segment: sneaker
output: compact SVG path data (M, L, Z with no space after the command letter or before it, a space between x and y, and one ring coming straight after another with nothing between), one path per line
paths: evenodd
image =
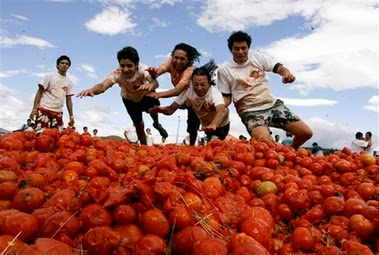
M160 134L163 138L167 138L168 136L168 135L167 131L163 128L161 124L158 125L154 124L153 123L153 127L158 130Z

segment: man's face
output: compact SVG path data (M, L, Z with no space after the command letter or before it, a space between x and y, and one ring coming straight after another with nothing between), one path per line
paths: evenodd
M231 52L233 56L234 61L239 64L241 64L245 62L248 58L249 46L248 48L247 42L234 42L232 47Z
M182 50L175 50L174 55L172 56L174 68L179 71L180 71L184 70L187 66L189 61L186 52Z
M69 70L70 65L68 60L64 59L60 61L57 67L58 71L63 72L67 72L68 68Z
M119 66L124 76L124 77L129 78L133 77L137 69L137 65L135 63L128 59L121 59L119 63Z
M210 83L209 83L206 75L195 75L192 80L192 84L194 92L200 97L204 96L206 94L210 87L211 86Z

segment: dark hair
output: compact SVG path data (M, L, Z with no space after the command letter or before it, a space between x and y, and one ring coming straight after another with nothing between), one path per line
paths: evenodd
M202 66L194 69L193 73L192 74L192 78L195 76L207 76L207 80L213 85L215 85L215 84L212 78L214 74L215 71L218 67L213 59L212 58L209 62Z
M367 135L371 138L372 137L372 133L369 131L367 131L366 134Z
M362 137L363 137L363 133L359 132L358 131L355 135L355 138L358 139Z
M197 51L198 50L190 45L184 43L180 43L176 45L171 53L171 57L173 57L176 50L182 50L186 52L187 54L188 61L188 65L186 67L193 65L194 61L199 61L199 57L202 55Z
M56 61L57 67L62 60L67 60L69 64L70 67L71 65L71 61L69 57L65 55L61 55Z
M126 46L128 47L125 47L119 51L118 50L117 57L119 63L122 59L127 59L131 60L134 64L138 64L140 60L138 53L136 49L130 46Z
M237 31L233 32L227 41L228 41L228 47L231 52L234 42L246 42L249 49L252 41L251 36L246 33L242 31Z
M311 145L314 146L318 146L318 144L319 143L315 142Z

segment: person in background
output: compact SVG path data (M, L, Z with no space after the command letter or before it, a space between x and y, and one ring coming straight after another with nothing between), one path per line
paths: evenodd
M224 140L228 134L230 128L229 113L225 106L225 103L222 95L215 86L212 86L212 79L214 71L218 68L213 59L201 67L194 69L191 80L192 85L187 90L180 94L172 104L166 107L152 107L149 112L155 112L162 113L166 115L172 115L181 105L185 104L194 110L201 123L202 127L201 129L205 132L208 141L216 139Z
M124 136L127 141L132 144L138 144L138 138L134 125L133 127L129 127L124 130Z
M280 140L280 135L276 134L274 138L275 143L281 143Z
M75 122L74 119L72 97L74 95L73 90L73 81L67 76L67 72L71 65L71 61L69 57L65 55L61 55L56 61L57 72L53 72L45 75L42 81L38 85L38 90L35 96L32 110L29 117L30 119L35 121L34 128L37 132L42 132L43 129L50 128L56 128L61 132L64 124L63 119L63 105L65 100L66 102L67 110L69 114L69 126L74 126Z
M292 146L293 142L293 137L292 139L293 135L291 133L287 132L286 133L286 138L280 143L283 145L288 146Z
M98 130L97 129L93 129L93 136L97 136Z
M14 131L12 132L24 132L26 130L33 130L34 124L31 119L27 119L27 122L22 125L21 128Z
M352 141L351 146L351 151L354 152L360 152L364 151L370 146L369 143L370 142L365 141L365 139L362 132L357 132L355 135L355 139Z
M88 133L88 127L86 125L84 128L83 126L83 131L84 133Z
M144 64L140 63L140 59L137 50L129 46L120 50L117 54L117 58L119 63L119 67L106 77L104 81L90 88L79 93L77 97L83 98L82 97L98 95L104 92L115 84L118 83L121 88L121 97L125 107L129 115L132 120L136 130L138 138L141 144L147 144L142 112L146 112L151 108L160 104L159 100L155 98L146 96L149 93L154 91L159 86L157 80L154 78L146 71L148 67ZM167 138L168 136L166 131L159 122L158 118L158 114L154 113L150 114L153 121L153 126L158 129L162 137Z
M314 142L312 145L311 154L315 156L322 156L324 155L323 152L322 148L319 146L317 142Z
M372 138L372 133L369 131L368 130L365 134L365 141L369 142L368 143L368 147L365 150L365 152L371 155L373 155L373 150L374 146Z
M243 135L239 135L239 140L243 141L247 141L247 138Z
M152 129L148 128L146 129L147 145L150 146L154 144L154 140L152 135L151 130Z
M266 72L272 72L281 75L283 84L295 82L295 76L285 67L280 63L276 62L271 58L257 51L249 51L251 43L251 37L246 33L242 31L238 31L232 33L228 40L228 47L233 57L221 65L218 71L218 76L217 85L224 97L227 107L233 101L236 109L249 134L253 137L263 142L274 142L269 132L269 127L279 128L288 132L294 136L292 146L295 150L313 136L312 130L296 115L288 109L280 99L275 99L271 93L268 80L266 76Z
M166 91L160 92L152 92L148 95L157 99L162 98L166 98L178 96L180 94L190 86L190 81L194 67L194 61L198 61L201 54L197 50L197 49L187 44L183 43L178 43L174 48L171 53L171 58L168 59L157 68L153 67L149 67L148 71L152 77L158 77L165 73L169 73L171 76L171 81L174 87L174 88ZM198 132L200 125L200 121L195 113L192 108L188 107L187 109L188 113L187 122L187 132L189 133L190 141L190 145L195 145L197 138Z

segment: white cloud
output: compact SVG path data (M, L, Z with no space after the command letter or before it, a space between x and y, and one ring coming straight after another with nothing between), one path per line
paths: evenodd
M363 109L370 110L370 111L379 112L379 96L377 95L372 97L371 97L368 102L368 105L363 106Z
M181 0L140 0L142 3L146 5L150 8L159 8L166 4L169 5L173 6L175 3L179 3L183 1Z
M309 107L320 106L332 106L338 103L338 102L334 100L320 99L303 99L285 98L279 98L286 104L284 105L301 106Z
M21 73L25 73L27 71L23 69L19 69L17 70L12 70L1 72L0 73L0 78L7 78L17 75Z
M253 27L267 26L277 21L299 16L304 18L309 23L302 26L304 34L295 34L260 49L282 62L296 75L297 81L289 86L305 95L317 88L328 88L338 91L366 87L377 88L378 80L378 28L377 18L379 14L377 1L349 1L349 4L336 2L318 1L314 2L294 1L270 2L241 0L238 5L233 2L217 1L209 1L197 21L199 25L210 31L217 32L241 30Z
M152 25L150 26L150 30L154 30L156 28L162 28L167 27L170 23L161 19L160 19L156 17L152 17Z
M84 71L86 71L89 77L93 79L97 79L97 75L95 70L93 66L85 64L82 64L81 67Z
M15 14L11 14L11 16L12 16L19 19L27 21L28 19L29 18L19 15Z
M115 6L110 6L105 9L100 13L96 15L96 16L85 23L86 28L91 31L101 34L110 35L116 35L121 33L132 32L136 24L131 21L130 12L126 9L122 9Z
M13 39L5 36L0 37L0 44L5 47L12 47L18 45L28 45L35 46L39 48L51 48L56 47L47 41L39 38L31 37L22 35L18 37Z

